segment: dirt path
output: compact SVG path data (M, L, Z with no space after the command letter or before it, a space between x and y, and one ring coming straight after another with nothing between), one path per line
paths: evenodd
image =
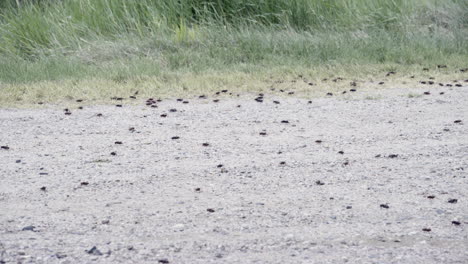
M0 169L0 261L11 263L335 263L468 263L468 87L430 89L430 95L422 95L425 90L387 90L371 96L357 93L347 100L332 97L316 99L311 103L303 99L265 96L262 103L255 101L253 96L237 99L190 99L188 104L171 100L157 103L158 109L145 106L92 106L79 110L71 109L71 115L65 115L62 109L0 109Z

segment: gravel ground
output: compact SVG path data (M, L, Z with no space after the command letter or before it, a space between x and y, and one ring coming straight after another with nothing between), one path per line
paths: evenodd
M246 95L236 98L221 95L219 102L213 102L214 97L188 99L188 104L172 99L154 103L156 109L145 105L101 106L88 106L68 112L51 106L40 109L0 109L0 263L346 263L468 263L468 127L468 87L435 87L425 96L422 90L391 89L366 93L358 91L348 97L330 96L309 101L301 98L264 96L262 102L255 101L256 95Z

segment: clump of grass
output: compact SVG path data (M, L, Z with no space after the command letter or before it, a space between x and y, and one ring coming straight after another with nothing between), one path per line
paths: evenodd
M42 83L74 81L78 83L85 83L89 80L100 80L104 83L114 83L125 86L133 80L147 79L179 89L177 84L166 76L209 76L216 74L222 76L234 76L245 73L254 82L261 76L281 72L293 74L310 70L317 75L330 73L344 67L348 69L345 73L352 77L358 72L371 70L374 74L386 71L398 71L428 67L434 70L437 64L444 64L449 66L443 74L454 73L456 69L465 67L468 60L468 2L461 0L438 1L434 0L358 0L354 1L344 0L188 0L184 1L132 0L7 0L0 2L0 86L38 85ZM43 91L41 96L48 97L51 91ZM71 94L65 88L60 94Z

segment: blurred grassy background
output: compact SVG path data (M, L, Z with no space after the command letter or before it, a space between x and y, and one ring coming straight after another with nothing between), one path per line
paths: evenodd
M160 93L163 86L170 86L174 90L193 90L189 76L219 76L230 80L229 85L236 85L234 75L242 75L240 86L254 80L261 80L273 74L294 75L298 73L308 74L311 79L318 79L339 72L346 78L368 77L392 70L416 73L425 66L435 70L437 64L449 65L448 71L443 72L444 78L458 77L457 69L465 67L468 60L468 1L463 0L198 0L5 0L0 2L0 87L3 91L0 101L32 99L39 88L47 101L79 96L80 84L91 81L120 84L150 79L160 85L148 85L148 93ZM88 92L88 97L97 99L108 95L105 86ZM64 85L52 95L48 87L61 82L74 85ZM218 88L219 80L214 83L207 83L206 87ZM19 86L29 88L19 93ZM187 80L182 86L180 79ZM171 90L163 89L170 94Z

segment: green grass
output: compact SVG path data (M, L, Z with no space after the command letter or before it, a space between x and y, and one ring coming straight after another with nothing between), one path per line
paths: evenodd
M251 89L263 89L270 84L266 81L271 75L287 78L300 74L307 74L312 81L339 73L346 78L369 78L393 70L406 74L420 74L423 67L431 68L440 79L463 78L456 70L467 67L468 55L468 1L460 0L219 0L159 0L14 0L0 2L0 105L10 101L31 102L40 100L53 102L67 98L86 97L95 100L106 98L109 94L119 92L124 93L142 86L147 93L165 96L215 89L221 86L243 87L251 83ZM440 71L435 68L439 64L449 65L447 70ZM100 88L89 89L94 84Z

